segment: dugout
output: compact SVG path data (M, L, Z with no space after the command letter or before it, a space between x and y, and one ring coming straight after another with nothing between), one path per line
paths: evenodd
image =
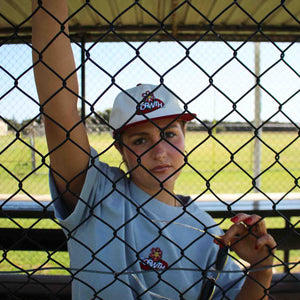
M72 40L81 47L81 98L85 100L85 61L88 57L88 53L85 48L86 43L118 42L123 43L134 41L144 42L159 41L173 41L179 43L183 41L194 41L198 42L213 41L218 41L226 44L231 41L239 41L243 43L252 42L266 42L276 45L277 42L290 42L290 47L299 42L299 5L297 0L278 1L272 0L264 1L260 0L254 1L233 1L229 0L223 1L164 0L160 1L149 0L131 1L127 0L95 1L72 0L69 5L70 15L70 28ZM31 38L31 1L3 0L0 9L0 45L13 44L30 44ZM8 280L9 285L5 286L5 279L1 280L3 289L8 290L11 295L18 294L14 289L20 290L20 279L22 288L29 282L27 277L20 277L12 279L18 282L17 287ZM293 286L292 290L295 294L299 293L299 276L277 276L278 283L286 281L289 286ZM260 138L259 130L264 124L251 124L256 137ZM296 225L288 223L294 235L299 236ZM299 131L299 125L291 119L290 124L294 131ZM87 113L83 100L81 110L83 119ZM299 70L294 66L287 66L293 70L299 78ZM12 195L8 195L6 199L1 199L6 203L11 200ZM295 177L295 188L299 189L298 179ZM237 57L237 52L232 50L233 59ZM280 60L284 61L284 51L282 51ZM41 284L48 289L52 289L45 283ZM51 285L56 279L51 276ZM32 277L33 281L38 282L38 278ZM293 273L287 266L287 273ZM279 104L278 112L283 107ZM256 81L259 85L259 75ZM15 88L18 85L16 79ZM293 191L287 190L287 194ZM62 279L57 277L58 282Z

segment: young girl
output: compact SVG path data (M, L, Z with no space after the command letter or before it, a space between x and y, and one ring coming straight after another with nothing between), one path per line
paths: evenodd
M65 21L68 17L67 0L47 0L41 1L33 0L33 52L35 79L44 119L51 164L50 171L50 187L56 214L67 236L71 265L73 299L207 299L212 296L216 299L265 299L272 277L272 269L263 267L272 265L272 252L277 244L267 232L264 221L257 215L238 214L230 220L234 223L224 235L200 204L190 198L174 194L174 184L185 162L185 123L196 116L180 108L177 97L163 85L157 86L142 84L119 94L114 103L109 124L114 130L115 145L122 157L127 169L127 173L99 161L99 154L90 147L84 126L77 113L78 86L73 55L68 34L68 27ZM219 249L226 249L230 247L256 270L248 274L243 273L231 257L220 267ZM215 292L205 290L209 283L214 283Z

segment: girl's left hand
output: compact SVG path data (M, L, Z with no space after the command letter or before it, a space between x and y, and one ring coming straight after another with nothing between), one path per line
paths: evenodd
M248 262L255 268L264 267L262 266L272 265L273 261L273 257L272 253L275 253L276 243L272 236L268 234L264 219L257 215L249 215L244 213L240 213L231 219L234 224L229 228L225 235L222 236L222 243L228 246L239 255L240 258Z

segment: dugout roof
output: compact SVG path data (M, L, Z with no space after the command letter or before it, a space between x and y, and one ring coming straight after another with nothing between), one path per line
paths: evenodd
M150 40L171 40L175 39L182 40L224 40L299 41L300 23L300 9L299 0L193 0L93 0L89 1L92 9L83 8L74 14L83 4L86 0L69 0L70 13L75 15L70 19L71 32L74 39L89 41L120 41L124 39L134 41L149 39ZM1 43L21 43L25 41L30 41L31 33L30 15L31 11L31 0L1 0L0 13L0 35Z

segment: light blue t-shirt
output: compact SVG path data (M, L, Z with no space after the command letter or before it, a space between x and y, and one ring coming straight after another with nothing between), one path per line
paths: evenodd
M77 205L73 213L69 215L60 199L52 177L50 175L50 189L55 208L55 213L68 239L68 249L70 257L70 268L74 279L72 285L72 299L160 299L197 299L201 290L203 279L203 271L213 268L219 247L213 243L213 238L211 234L219 235L223 233L209 215L201 209L201 203L195 203L191 199L187 205L180 207L170 206L152 197L139 188L117 168L113 168L99 161L96 151L91 148L91 159L82 191ZM243 272L220 273L213 299L234 299L243 284ZM224 270L239 270L238 266L229 258ZM208 273L209 276L216 276L216 273ZM206 230L206 233L194 229Z

